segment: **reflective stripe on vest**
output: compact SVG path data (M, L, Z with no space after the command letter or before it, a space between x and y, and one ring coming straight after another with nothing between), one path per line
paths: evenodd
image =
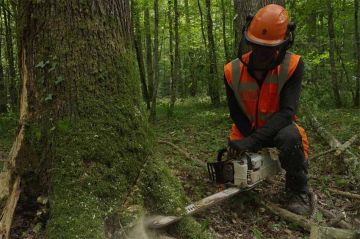
M274 69L269 71L260 89L256 80L251 77L245 76L241 74L248 74L247 72L243 72L245 69L239 59L236 59L231 62L231 82L230 86L232 89L239 105L250 121L252 125L252 128L262 127L274 113L278 111L279 105L279 101L281 90L296 67L300 56L295 55L287 52L281 65ZM290 62L293 58L294 60L292 67L293 69L289 69ZM244 58L248 58L250 54L246 54ZM229 84L229 79L227 79L227 80Z

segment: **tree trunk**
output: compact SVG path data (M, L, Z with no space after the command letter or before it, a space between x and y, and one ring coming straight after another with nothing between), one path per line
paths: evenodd
M144 22L146 45L146 65L147 73L148 85L149 93L150 97L152 97L154 89L153 90L154 81L153 58L152 49L151 30L149 7L147 5L144 14Z
M186 69L187 74L183 79L187 93L188 89L191 96L195 96L197 92L197 81L196 77L194 77L195 74L193 64L193 55L194 55L192 47L191 36L191 28L188 26L191 26L190 16L189 9L189 2L188 0L184 0L185 15L186 29L186 39L187 39L185 59L184 65L184 69Z
M231 59L227 42L226 31L226 14L224 0L221 0L222 18L222 28L223 42L224 48L225 62L229 62Z
M354 106L358 108L360 108L360 40L359 29L358 14L359 2L360 1L356 0L354 2L354 13L355 33L356 54L355 52L356 58L356 82L354 102Z
M182 70L181 63L180 46L179 25L180 20L179 19L180 16L179 11L178 0L174 0L174 20L175 40L175 46L174 67L174 75L176 79L176 85L179 85L179 89L181 97L185 97L186 93L185 91L186 91L184 83L182 80ZM175 92L177 92L177 87L175 87Z
M2 58L2 42L3 28L2 14L1 13L0 15L0 114L6 112L7 110L7 105L6 107L7 101L7 95L6 86L3 69ZM2 8L0 5L0 14L1 12L2 10Z
M173 28L173 21L172 10L173 12L172 0L168 0L168 8L167 15L168 13L169 35L169 50L170 70L170 98L169 113L172 114L174 109L174 105L176 100L177 80L174 69L174 46L173 41L174 37Z
M235 35L234 48L234 56L238 56L239 49L240 43L242 36L242 30L246 23L246 17L249 15L254 15L256 12L258 8L258 1L260 0L255 1L251 0L234 0L235 13L234 24Z
M207 48L207 42L205 34L204 25L203 15L201 5L200 0L197 0L198 6L200 17L201 29L202 37L205 48Z
M211 5L210 0L206 0L207 16L207 32L209 45L208 46L208 52L209 74L208 84L209 90L209 95L211 99L211 103L214 105L219 105L220 103L220 93L219 95L220 82L218 78L217 71L217 65L216 52L213 33L213 26L211 14Z
M19 133L15 142L17 155L14 162L7 164L7 170L13 168L14 174L21 177L22 192L28 194L26 198L36 200L37 196L49 193L50 217L46 224L47 238L122 238L129 222L133 222L144 206L158 213L176 213L176 209L185 206L185 198L181 186L171 175L163 162L152 157L153 141L149 134L144 111L141 105L140 84L132 42L131 32L130 9L128 1L95 1L87 2L74 0L62 1L39 1L25 0L18 2L19 17L18 21L22 87ZM200 234L201 227L188 219L177 229L179 236L189 235L192 225L196 225L194 238L207 238L204 233Z
M12 30L11 21L11 17L9 13L3 8L4 19L5 31L6 45L6 49L8 65L9 85L10 101L12 109L17 109L18 107L18 93L16 79L16 75L14 59L13 41Z
M339 88L340 86L338 83L335 60L335 34L334 25L333 14L332 1L330 0L328 1L327 2L328 24L329 45L329 53L331 72L332 86L334 97L334 102L336 106L337 107L341 107L342 105Z
M157 93L159 81L159 5L158 0L154 0L154 50L154 54L153 52L154 59L153 63L154 67L154 79L153 90L153 94L151 95L152 99L150 114L150 121L154 122L156 119L156 105Z
M144 59L143 54L142 41L140 24L139 13L140 12L136 3L137 2L133 0L131 1L132 15L132 20L134 24L134 44L136 52L138 67L139 67L139 71L141 83L142 95L145 102L147 106L147 109L150 109L150 99L147 86L145 72Z

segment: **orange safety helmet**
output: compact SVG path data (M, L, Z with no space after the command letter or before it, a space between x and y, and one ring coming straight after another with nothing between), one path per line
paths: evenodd
M247 28L244 33L246 40L253 44L259 45L263 46L274 47L281 45L287 41L289 33L292 29L293 24L289 24L289 18L288 13L286 9L279 5L273 4L269 4L259 10L253 18L249 18L249 24Z

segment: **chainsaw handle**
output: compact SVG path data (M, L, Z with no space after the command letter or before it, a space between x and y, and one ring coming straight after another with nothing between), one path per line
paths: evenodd
M220 162L222 161L222 158L225 152L227 152L227 148L225 147L226 148L222 148L218 150L217 161Z

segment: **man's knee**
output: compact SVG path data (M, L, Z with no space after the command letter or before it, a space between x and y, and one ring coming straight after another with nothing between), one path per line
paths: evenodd
M286 152L292 149L292 148L301 146L302 139L300 134L298 130L294 124L292 124L280 130L274 139L275 144L278 149L283 152Z

